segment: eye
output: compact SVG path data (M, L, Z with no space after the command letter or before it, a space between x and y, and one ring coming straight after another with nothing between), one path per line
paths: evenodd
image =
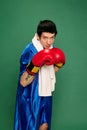
M44 41L45 40L49 39L47 37L43 37Z

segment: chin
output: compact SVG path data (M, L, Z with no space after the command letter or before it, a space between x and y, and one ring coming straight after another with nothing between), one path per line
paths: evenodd
M43 48L48 49L51 47L49 46Z

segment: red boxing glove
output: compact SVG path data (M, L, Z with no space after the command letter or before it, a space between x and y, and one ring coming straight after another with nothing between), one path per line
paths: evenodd
M64 53L61 49L57 48L52 48L51 50L54 55L54 64L59 68L61 68L65 63L66 58L65 60L65 54Z
M48 65L50 65L54 63L54 61L53 57L51 53L51 50L49 49L45 49L43 50L42 50L35 55L34 56L32 59L32 61L27 65L26 70L29 74L34 75L38 72L40 67L45 64Z

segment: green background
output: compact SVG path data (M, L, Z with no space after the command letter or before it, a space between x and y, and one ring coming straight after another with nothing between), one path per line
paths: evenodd
M39 21L45 19L51 19L57 24L58 34L55 41L55 46L61 48L65 52L66 58L66 63L64 67L56 74L56 88L53 94L53 105L52 126L52 130L87 130L87 0L44 0L45 1L39 0L0 0L0 130L13 130L14 113L16 93L18 79L19 69L19 61L21 53L25 46L30 42L36 31L36 27Z

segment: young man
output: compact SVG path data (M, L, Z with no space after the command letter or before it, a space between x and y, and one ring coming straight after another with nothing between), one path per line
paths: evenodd
M18 86L17 93L16 104L15 119L14 130L51 130L51 123L52 105L52 92L54 91L55 87L55 72L58 71L59 68L62 67L65 62L65 57L63 53L59 49L57 52L57 48L53 48L53 45L57 32L56 26L54 22L50 20L43 20L42 22L41 20L37 27L37 32L32 40L32 42L27 45L25 49L24 49L20 59L20 72Z

